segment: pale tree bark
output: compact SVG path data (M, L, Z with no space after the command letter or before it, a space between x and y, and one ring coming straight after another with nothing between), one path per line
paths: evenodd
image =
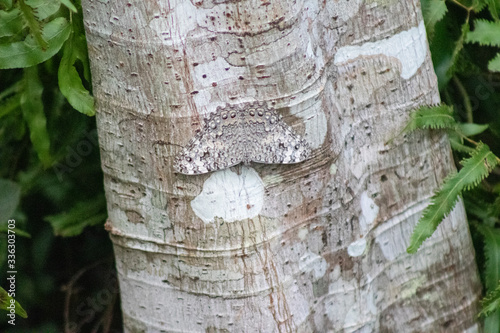
M311 0L307 1L113 1L83 0L83 6L98 114L97 119L109 215L108 227L115 250L125 330L131 332L451 332L479 330L474 318L478 305L480 286L463 206L461 202L415 256L405 253L410 233L436 187L454 167L445 135L422 133L396 139L392 145L385 144L404 127L409 111L420 105L440 102L418 1ZM296 132L304 136L314 152L306 162L290 165L252 164L194 176L174 173L174 158L203 124L203 120L219 106L261 101L273 106Z

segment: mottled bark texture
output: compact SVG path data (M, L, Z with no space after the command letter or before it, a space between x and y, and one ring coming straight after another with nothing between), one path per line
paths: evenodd
M307 1L214 0L128 1L83 0L83 6L98 114L97 119L109 216L107 226L114 244L119 277L124 323L126 332L453 332L479 329L474 320L481 292L462 202L415 255L405 253L410 233L436 187L454 167L445 135L420 132L385 144L405 126L409 111L420 105L440 102L418 1L311 0ZM247 102L264 102L274 107L288 125L311 145L312 157L303 163L291 165L251 164L200 175L184 175L173 172L174 159L216 107Z

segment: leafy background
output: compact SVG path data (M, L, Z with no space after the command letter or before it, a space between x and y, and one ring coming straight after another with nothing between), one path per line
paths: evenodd
M16 255L17 283L16 298L29 315L28 320L17 317L15 330L6 323L7 317L0 314L0 332L37 332L82 331L121 332L121 322L117 286L111 245L104 227L106 211L95 126L91 81L79 0L0 0L0 209L0 281L6 281L7 220L12 217L16 222ZM500 213L500 171L497 166L500 146L500 0L421 0L433 61L444 106L424 107L413 113L405 132L421 129L448 130L459 172L449 176L433 198L411 237L408 252L415 252L425 239L431 235L460 197L465 202L486 297L482 314L486 332L500 332L500 230L498 224ZM0 291L0 308L5 296Z
M0 332L61 332L122 331L116 277L114 271L112 248L107 233L102 226L107 218L94 116L94 102L90 92L90 73L80 3L67 0L0 0L0 161L0 282L6 288L7 220L12 217L16 222L16 298L28 314L27 320L17 317L15 328L8 324L6 315L0 315Z

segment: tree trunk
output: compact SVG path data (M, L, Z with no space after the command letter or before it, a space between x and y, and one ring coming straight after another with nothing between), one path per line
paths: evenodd
M125 332L439 332L478 331L475 317L481 290L463 206L461 202L415 255L406 254L410 233L436 187L454 167L446 135L424 133L398 138L390 145L385 144L405 126L409 111L420 105L439 103L436 78L433 72L418 0L379 2L355 0L317 1L112 1L84 0L83 5L98 113L97 118L109 217L107 224L116 254ZM175 173L174 160L217 107L239 106L257 101L275 109L292 131L304 137L313 152L305 162L294 164L247 164L196 175ZM262 137L262 145L273 145L272 138ZM224 150L234 148L231 142L220 142Z

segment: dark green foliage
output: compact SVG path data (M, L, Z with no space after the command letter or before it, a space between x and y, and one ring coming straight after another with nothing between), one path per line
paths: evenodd
M447 131L457 160L461 160L458 173L448 176L435 194L416 227L410 241L409 252L415 252L425 239L432 235L437 226L450 211L462 194L469 219L473 225L472 233L481 275L487 294L483 302L484 332L500 332L500 230L499 226L500 206L500 171L498 166L500 153L500 79L500 0L421 0L433 60L443 101L454 107L447 109L453 111L447 119L442 106L437 108L421 108L413 114L405 132L417 129L439 129Z
M63 312L68 309L68 323L86 332L99 327L98 321L114 312L108 310L116 307L117 292L112 260L100 260L104 257L112 258L111 244L103 225L107 217L94 118L87 117L95 114L94 101L90 91L90 73L80 3L67 0L0 0L0 161L0 280L4 288L7 275L7 219L15 220L16 250L16 312L19 316L14 327L6 323L9 318L0 310L0 332L34 331L38 332L63 331ZM105 304L100 304L97 310L89 311L95 302L95 295L103 290L114 296ZM73 289L64 288L82 268L86 277L74 281ZM0 288L1 310L10 299L2 296L5 291ZM65 303L65 296L70 292L69 303ZM82 308L93 317L82 315ZM120 317L114 316L116 322L120 323Z

